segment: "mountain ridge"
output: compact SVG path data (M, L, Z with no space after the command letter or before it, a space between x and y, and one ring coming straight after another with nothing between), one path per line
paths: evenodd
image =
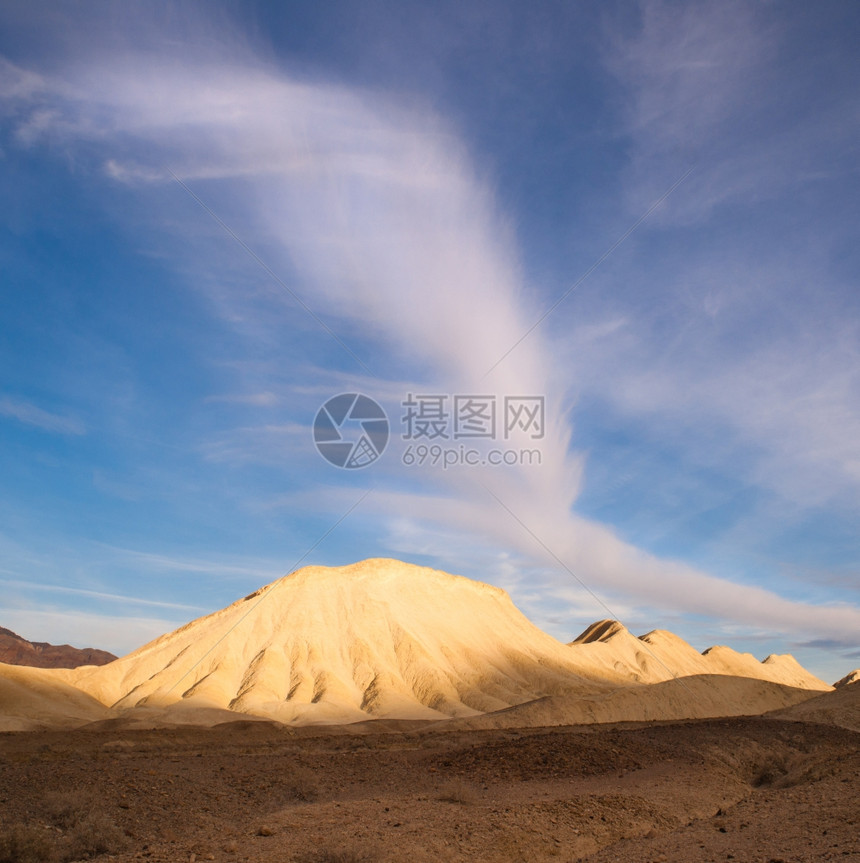
M674 634L658 629L636 638L618 621L598 621L567 645L529 622L503 589L459 576L390 559L377 558L342 567L309 566L281 578L215 612L192 621L103 666L53 671L54 680L83 694L87 712L95 700L109 717L149 717L149 721L210 723L238 713L290 724L342 724L377 719L468 720L550 698L554 715L605 717L607 703L623 704L624 715L663 716L667 710L645 703L671 691L668 713L681 719L716 710L734 711L733 702L746 698L733 681L753 679L757 709L777 709L832 688L787 657L771 657L765 663L722 646L701 653ZM694 694L683 678L705 678L698 705L689 703ZM575 706L587 703L603 705L588 712ZM649 690L649 684L681 684ZM620 690L636 690L634 696L618 695Z
M57 645L46 642L32 642L5 627L0 627L0 662L11 665L40 668L73 668L84 665L103 665L116 659L115 655L106 651L90 647L76 648L67 644Z

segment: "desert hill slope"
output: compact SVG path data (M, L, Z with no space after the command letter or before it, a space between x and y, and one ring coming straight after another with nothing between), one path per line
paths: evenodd
M109 652L92 648L76 648L67 644L58 645L42 642L30 642L10 630L0 627L0 663L43 668L73 668L84 665L103 665L118 658Z
M629 720L759 713L787 706L831 689L788 657L770 657L764 662L721 646L701 654L681 639L662 630L637 638L615 621L600 621L568 646L540 630L516 608L504 590L458 576L393 560L375 559L344 567L305 567L218 611L192 622L107 665L52 671L53 679L72 686L110 710L110 715L165 724L222 721L225 710L291 723L349 723L370 719L463 720L513 709L526 724Z
M390 560L371 560L341 568L306 567L217 612L195 621L102 668L71 671L67 679L103 703L122 709L144 706L161 707L179 701L264 716L286 722L346 722L377 718L438 719L493 711L551 694L601 691L624 679L619 675L580 670L569 648L531 624L515 607L505 591L472 580Z
M663 630L654 630L640 637L633 636L619 621L603 620L589 626L570 646L574 651L581 666L590 668L596 674L601 669L623 673L633 681L645 683L659 683L679 677L699 675L718 675L758 679L802 689L827 690L831 688L824 682L807 671L790 655L770 655L762 663L749 653L740 653L726 646L711 647L701 653L673 633Z
M825 693L774 713L776 717L800 721L839 726L860 732L860 686L852 684L842 686L831 692Z
M856 669L835 683L834 684L834 688L839 688L860 682L860 669Z
M29 667L0 664L0 732L46 728L74 727L111 717L111 711L95 699L71 685L60 680L49 670Z
M817 692L763 680L745 677L700 674L687 677L680 677L646 685L620 686L606 692L579 696L569 695L550 696L492 713L452 721L452 728L476 730L638 722L648 722L758 715L776 710L792 709L830 697L832 692L816 698Z

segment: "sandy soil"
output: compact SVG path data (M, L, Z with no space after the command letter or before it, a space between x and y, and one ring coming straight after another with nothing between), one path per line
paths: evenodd
M758 861L762 863L860 859L860 734L850 729L763 717L637 726L471 731L450 731L405 723L369 723L349 729L288 728L267 723L237 722L211 729L125 730L118 728L68 732L27 732L0 734L0 859L18 860L79 859L106 851L102 859L164 861L438 861Z

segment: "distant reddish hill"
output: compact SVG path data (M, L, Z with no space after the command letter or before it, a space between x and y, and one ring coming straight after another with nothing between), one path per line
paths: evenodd
M86 665L104 665L118 658L109 652L92 648L79 649L66 645L56 645L40 642L30 642L10 630L0 627L0 662L8 664L44 668L74 668Z

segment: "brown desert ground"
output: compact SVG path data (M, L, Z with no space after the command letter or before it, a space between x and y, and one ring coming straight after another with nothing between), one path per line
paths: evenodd
M679 861L754 861L758 863L859 860L860 686L852 685L769 716L672 722L520 729L452 730L450 724L382 720L345 726L290 727L265 721L240 720L209 728L128 729L111 720L83 730L10 732L0 736L0 861L65 861L98 857L120 861L385 861Z

